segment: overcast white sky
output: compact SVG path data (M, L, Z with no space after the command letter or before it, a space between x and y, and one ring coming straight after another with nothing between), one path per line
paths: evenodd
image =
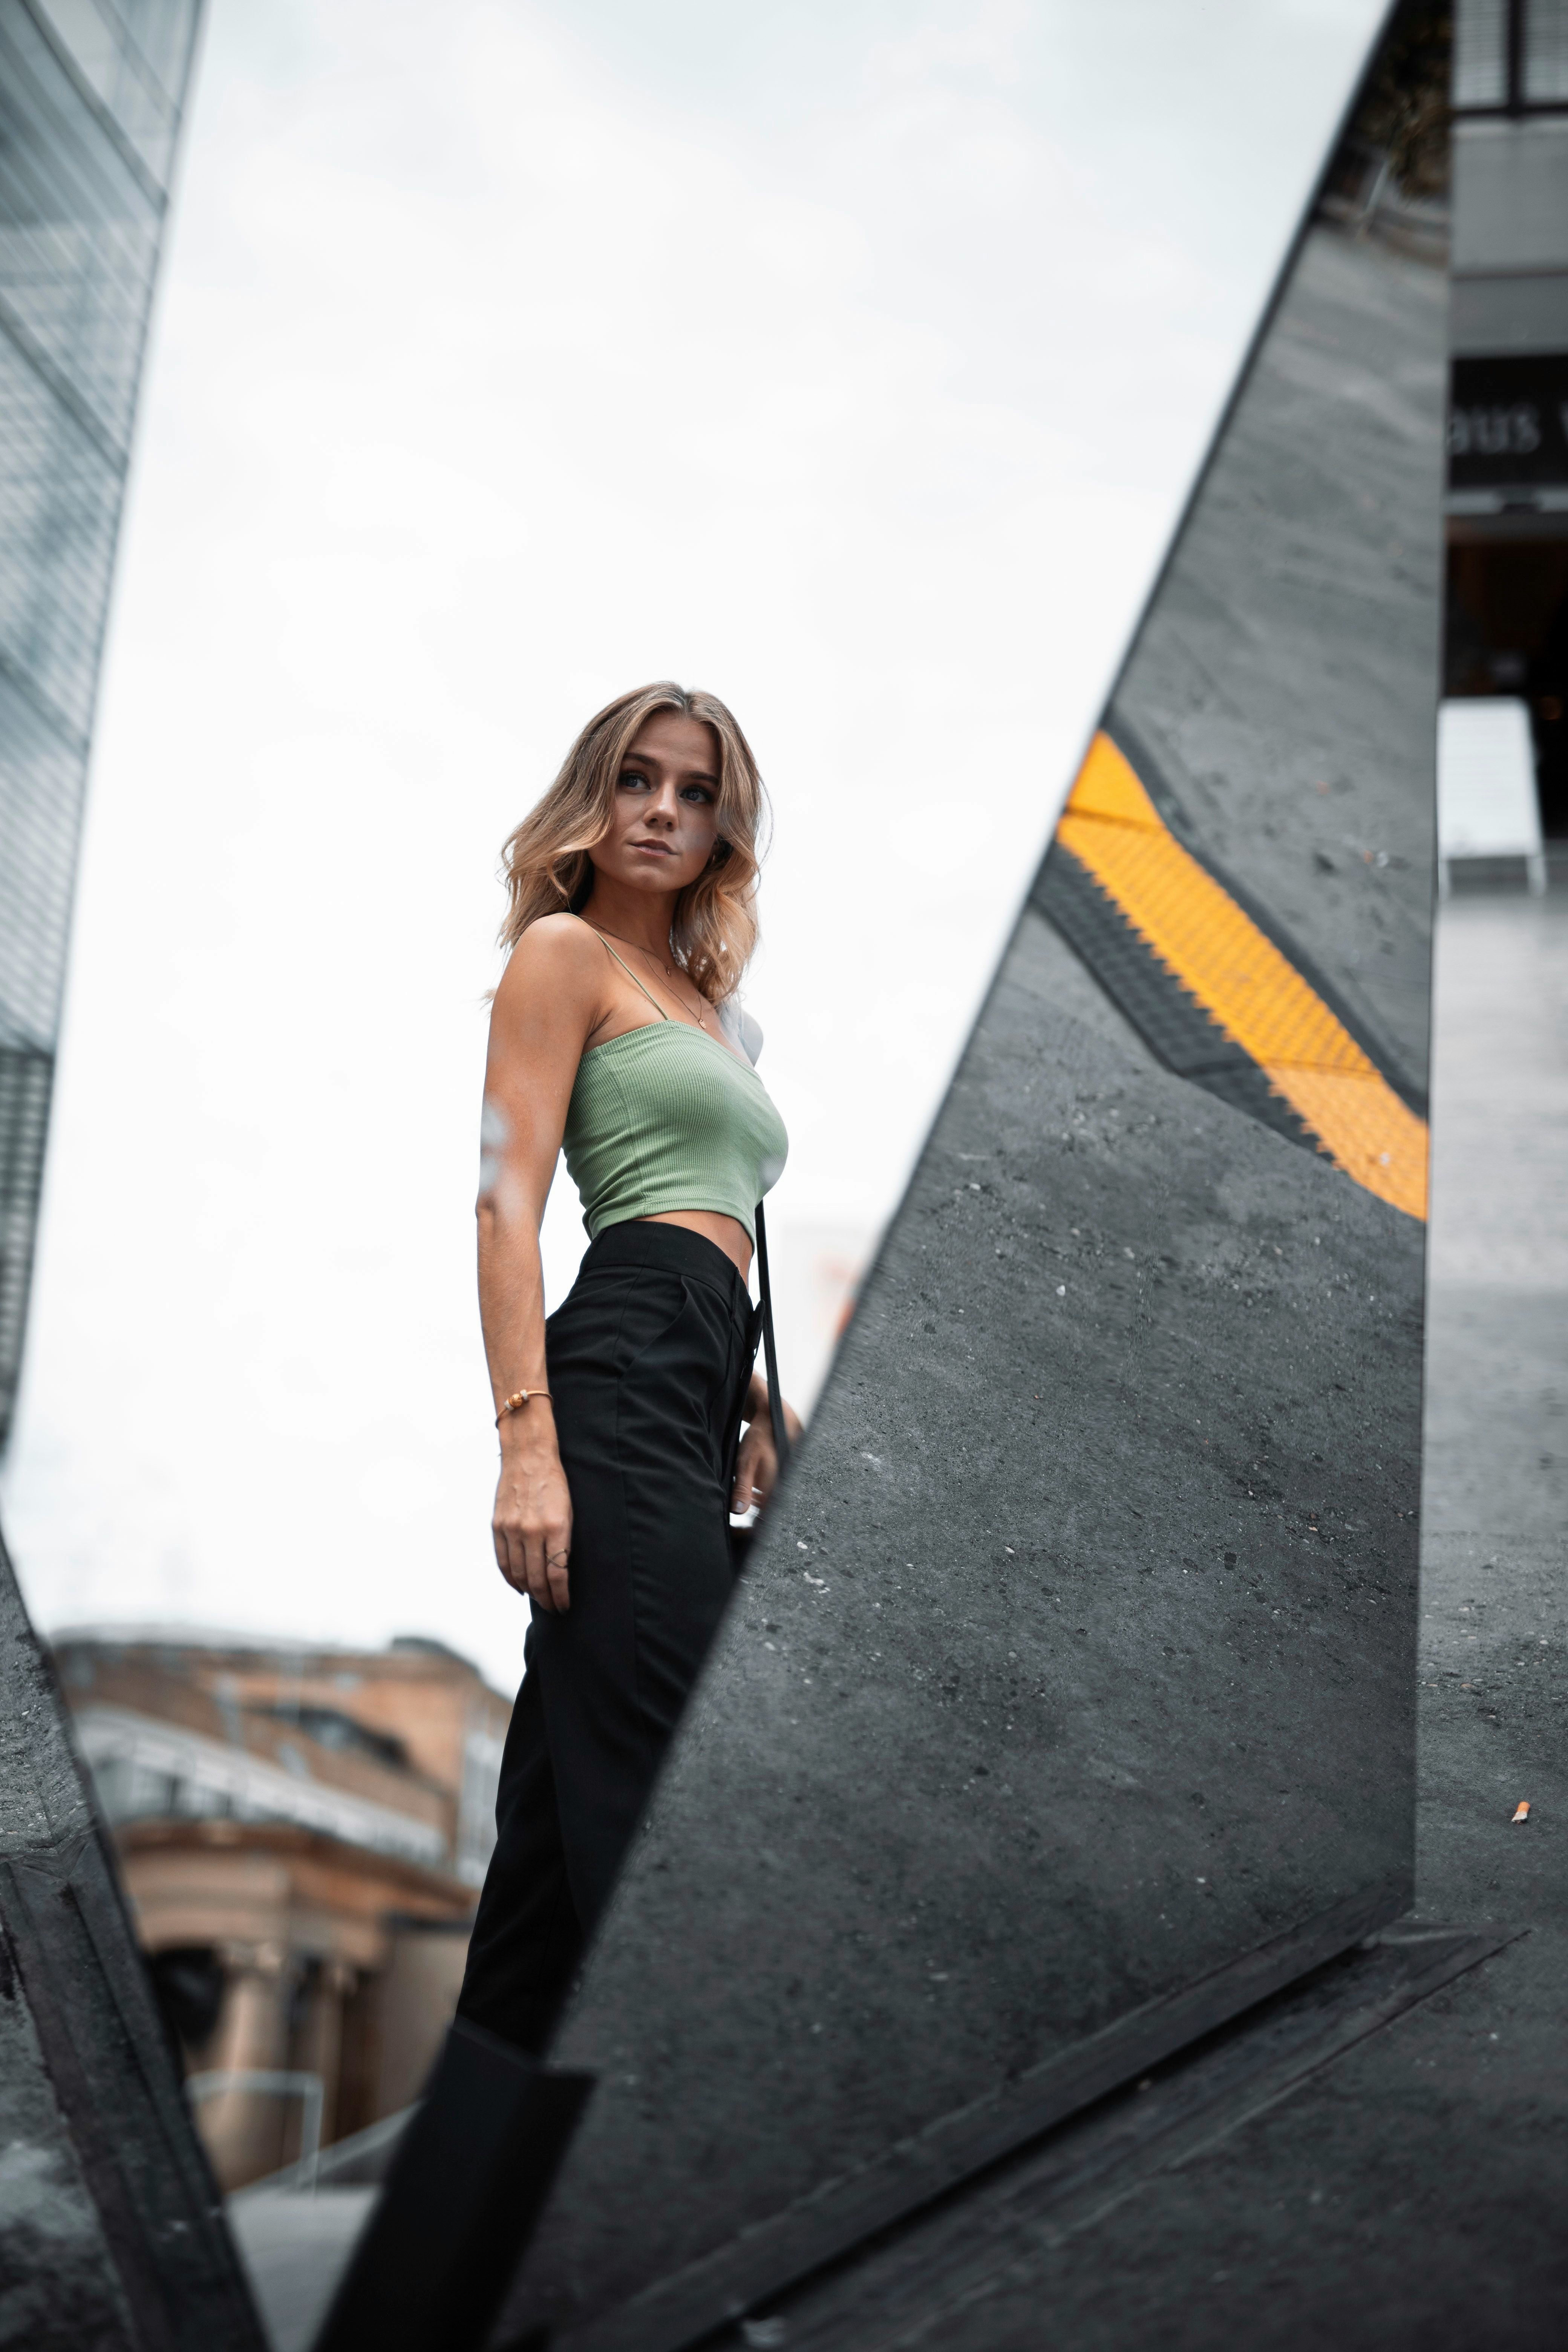
M773 1208L797 1388L816 1379L809 1283L825 1243L856 1255L895 1206L1378 15L1373 0L213 0L149 373L102 700L23 1407L5 1485L6 1527L41 1623L175 1618L353 1643L433 1632L510 1686L520 1669L523 1609L498 1580L487 1535L495 1450L474 1305L471 1210L499 845L594 708L623 687L668 674L721 693L752 737L777 812L751 1002L794 1151ZM559 1297L583 1237L562 1180L548 1255Z

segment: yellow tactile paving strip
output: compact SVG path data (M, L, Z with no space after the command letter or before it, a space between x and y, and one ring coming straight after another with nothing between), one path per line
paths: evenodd
M1169 831L1126 757L1102 731L1095 737L1058 825L1058 837L1091 873L1155 956L1225 1034L1259 1066L1272 1091L1289 1102L1337 1167L1375 1195L1419 1219L1426 1214L1427 1130L1289 960Z

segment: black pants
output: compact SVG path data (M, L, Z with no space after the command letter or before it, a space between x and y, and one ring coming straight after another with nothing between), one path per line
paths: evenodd
M546 1326L549 1384L574 1515L567 1612L533 1612L524 1648L525 1670L504 1749L497 1802L498 1838L478 1907L458 2011L526 2050L542 2051L588 1936L606 1900L660 1761L733 1587L727 1498L761 1318L735 1266L712 1243L679 1227L636 1222L609 1228L589 1246L572 1293Z

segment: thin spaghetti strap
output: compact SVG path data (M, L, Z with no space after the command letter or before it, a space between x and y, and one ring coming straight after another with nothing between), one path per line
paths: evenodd
M657 1000L632 970L616 952L604 934L597 931L596 927L586 925L599 938L606 951L658 1013L661 1020L668 1022L671 1017L658 1003Z

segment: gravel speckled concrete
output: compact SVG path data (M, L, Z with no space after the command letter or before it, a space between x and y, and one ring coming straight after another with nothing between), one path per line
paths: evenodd
M1297 2352L1557 2352L1568 2333L1568 2057L1563 2025L1568 1960L1568 1559L1563 1481L1568 1381L1568 900L1455 904L1441 927L1435 1062L1436 1166L1424 1508L1417 1918L1526 1929L1501 1952L1352 2050L1271 2111L1248 2120L1247 2093L1209 2125L1210 2144L1128 2184L1112 2176L1077 2214L1029 2197L1026 2159L951 2203L942 2217L785 2303L781 2343L873 2352L1225 2352L1248 2345ZM1532 1804L1527 1825L1510 1820L1521 1797Z
M1415 724L1402 680L1435 675L1441 552L1434 452L1446 379L1446 273L1319 228L1311 236L1228 436L1115 697L1114 709L1148 746L1205 845L1326 972L1396 1071L1424 1088L1428 1055L1434 709Z

